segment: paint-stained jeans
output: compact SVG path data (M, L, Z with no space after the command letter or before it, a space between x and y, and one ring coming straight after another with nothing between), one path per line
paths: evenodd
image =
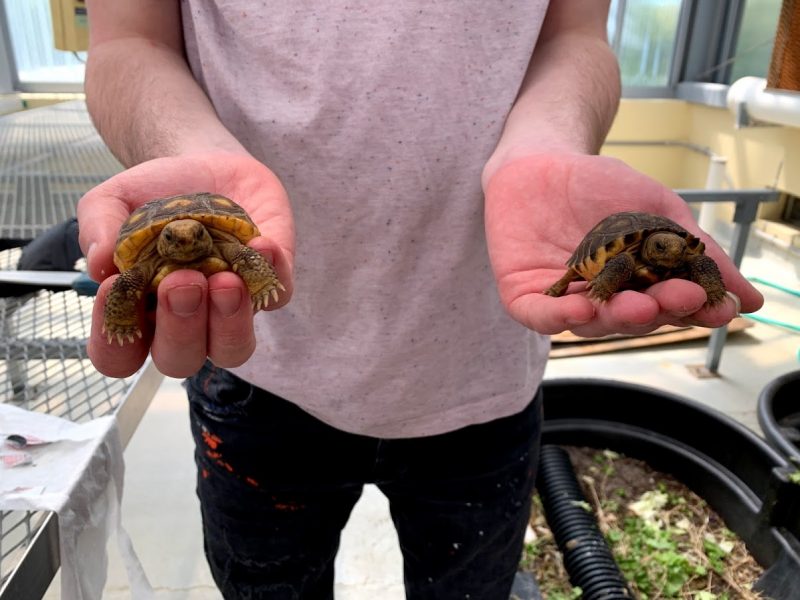
M333 599L333 565L341 531L366 482L376 484L388 498L404 559L406 597L413 600L507 600L521 553L535 475L541 419L540 397L518 415L432 437L384 440L346 433L324 424L292 404L208 364L187 382L198 469L198 495L201 502L207 559L216 582L226 599Z

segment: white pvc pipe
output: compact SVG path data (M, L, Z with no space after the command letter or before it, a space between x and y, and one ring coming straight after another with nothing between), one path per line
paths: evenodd
M743 103L747 116L758 121L795 127L800 127L800 93L791 91L766 89L766 79L757 77L745 77L738 80L731 85L727 95L727 104L729 109L735 113Z
M713 155L710 159L705 186L706 190L719 190L723 189L726 179L726 174L727 158L721 156ZM706 232L712 234L719 218L719 207L718 203L703 202L700 207L698 217L698 225Z

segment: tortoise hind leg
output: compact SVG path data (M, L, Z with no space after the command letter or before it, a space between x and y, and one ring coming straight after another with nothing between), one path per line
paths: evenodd
M608 260L603 268L589 284L589 297L604 303L627 282L631 279L635 269L635 260L629 253L621 253Z
M570 282L581 278L579 274L574 269L570 268L560 279L549 288L543 292L546 295L557 297L562 296L566 291Z
M726 295L726 291L719 268L713 259L706 255L702 254L691 258L688 262L690 280L704 288L707 295L707 304L710 306L715 306L721 303L724 299Z
M134 335L141 338L142 334L139 324L139 315L142 296L152 277L152 272L138 266L123 273L114 281L106 299L104 310L104 320L102 332L106 334L109 344L116 338L120 346L126 341L134 342Z

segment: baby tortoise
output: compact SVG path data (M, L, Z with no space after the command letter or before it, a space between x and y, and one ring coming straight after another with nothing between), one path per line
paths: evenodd
M565 293L570 282L583 279L588 281L589 297L604 302L620 289L643 289L656 282L672 278L687 279L703 287L707 295L707 305L713 306L723 302L726 292L720 272L714 260L704 254L705 246L702 241L671 220L661 216L638 212L620 212L609 216L602 220L586 235L566 264L570 268L564 276L543 293L557 297Z
M133 211L120 229L113 260L121 273L112 286L105 305L103 330L110 344L115 337L121 346L125 340L134 341L133 335L142 336L138 322L138 308L145 292L154 290L167 274L179 269L192 269L200 271L207 276L220 271L233 270L243 279L249 291L254 309L258 310L268 305L270 297L277 302L279 290L284 290L272 266L256 251L245 244L260 234L258 228L243 209L230 199L207 192L152 200Z

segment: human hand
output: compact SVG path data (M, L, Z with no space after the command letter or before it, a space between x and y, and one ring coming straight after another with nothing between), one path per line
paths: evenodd
M540 154L515 159L496 171L485 184L485 217L488 248L501 299L511 316L524 325L542 334L554 334L567 330L586 338L614 333L644 334L666 324L717 327L726 324L740 312L752 312L761 307L764 298L742 276L721 248L698 228L686 203L668 188L614 159L606 157L571 154ZM659 282L640 292L628 290L617 293L606 303L592 303L584 293L573 293L574 287L564 296L553 297L542 294L566 272L565 263L588 231L603 218L613 213L632 210L654 213L672 219L703 240L708 254L718 264L727 290L739 298L740 307L731 296L715 307L707 307L705 291L698 285L680 278Z
M142 163L117 175L88 192L77 204L81 247L86 256L90 276L101 283L94 306L91 333L86 350L96 369L109 376L124 377L136 372L150 352L158 369L167 376L184 377L196 372L207 357L220 367L235 367L246 361L255 350L252 309L247 289L239 276L231 272L217 273L208 278L195 270L179 270L170 274L158 285L156 314L140 314L142 338L122 345L110 343L102 332L104 305L117 271L112 259L118 231L123 222L134 209L149 200L181 194L211 192L231 198L243 207L259 228L261 235L247 244L264 256L274 267L286 291L281 291L277 302L268 304L267 311L286 305L291 296L294 243L293 221L286 191L273 173L249 155L230 153L209 153L180 157L161 158Z

